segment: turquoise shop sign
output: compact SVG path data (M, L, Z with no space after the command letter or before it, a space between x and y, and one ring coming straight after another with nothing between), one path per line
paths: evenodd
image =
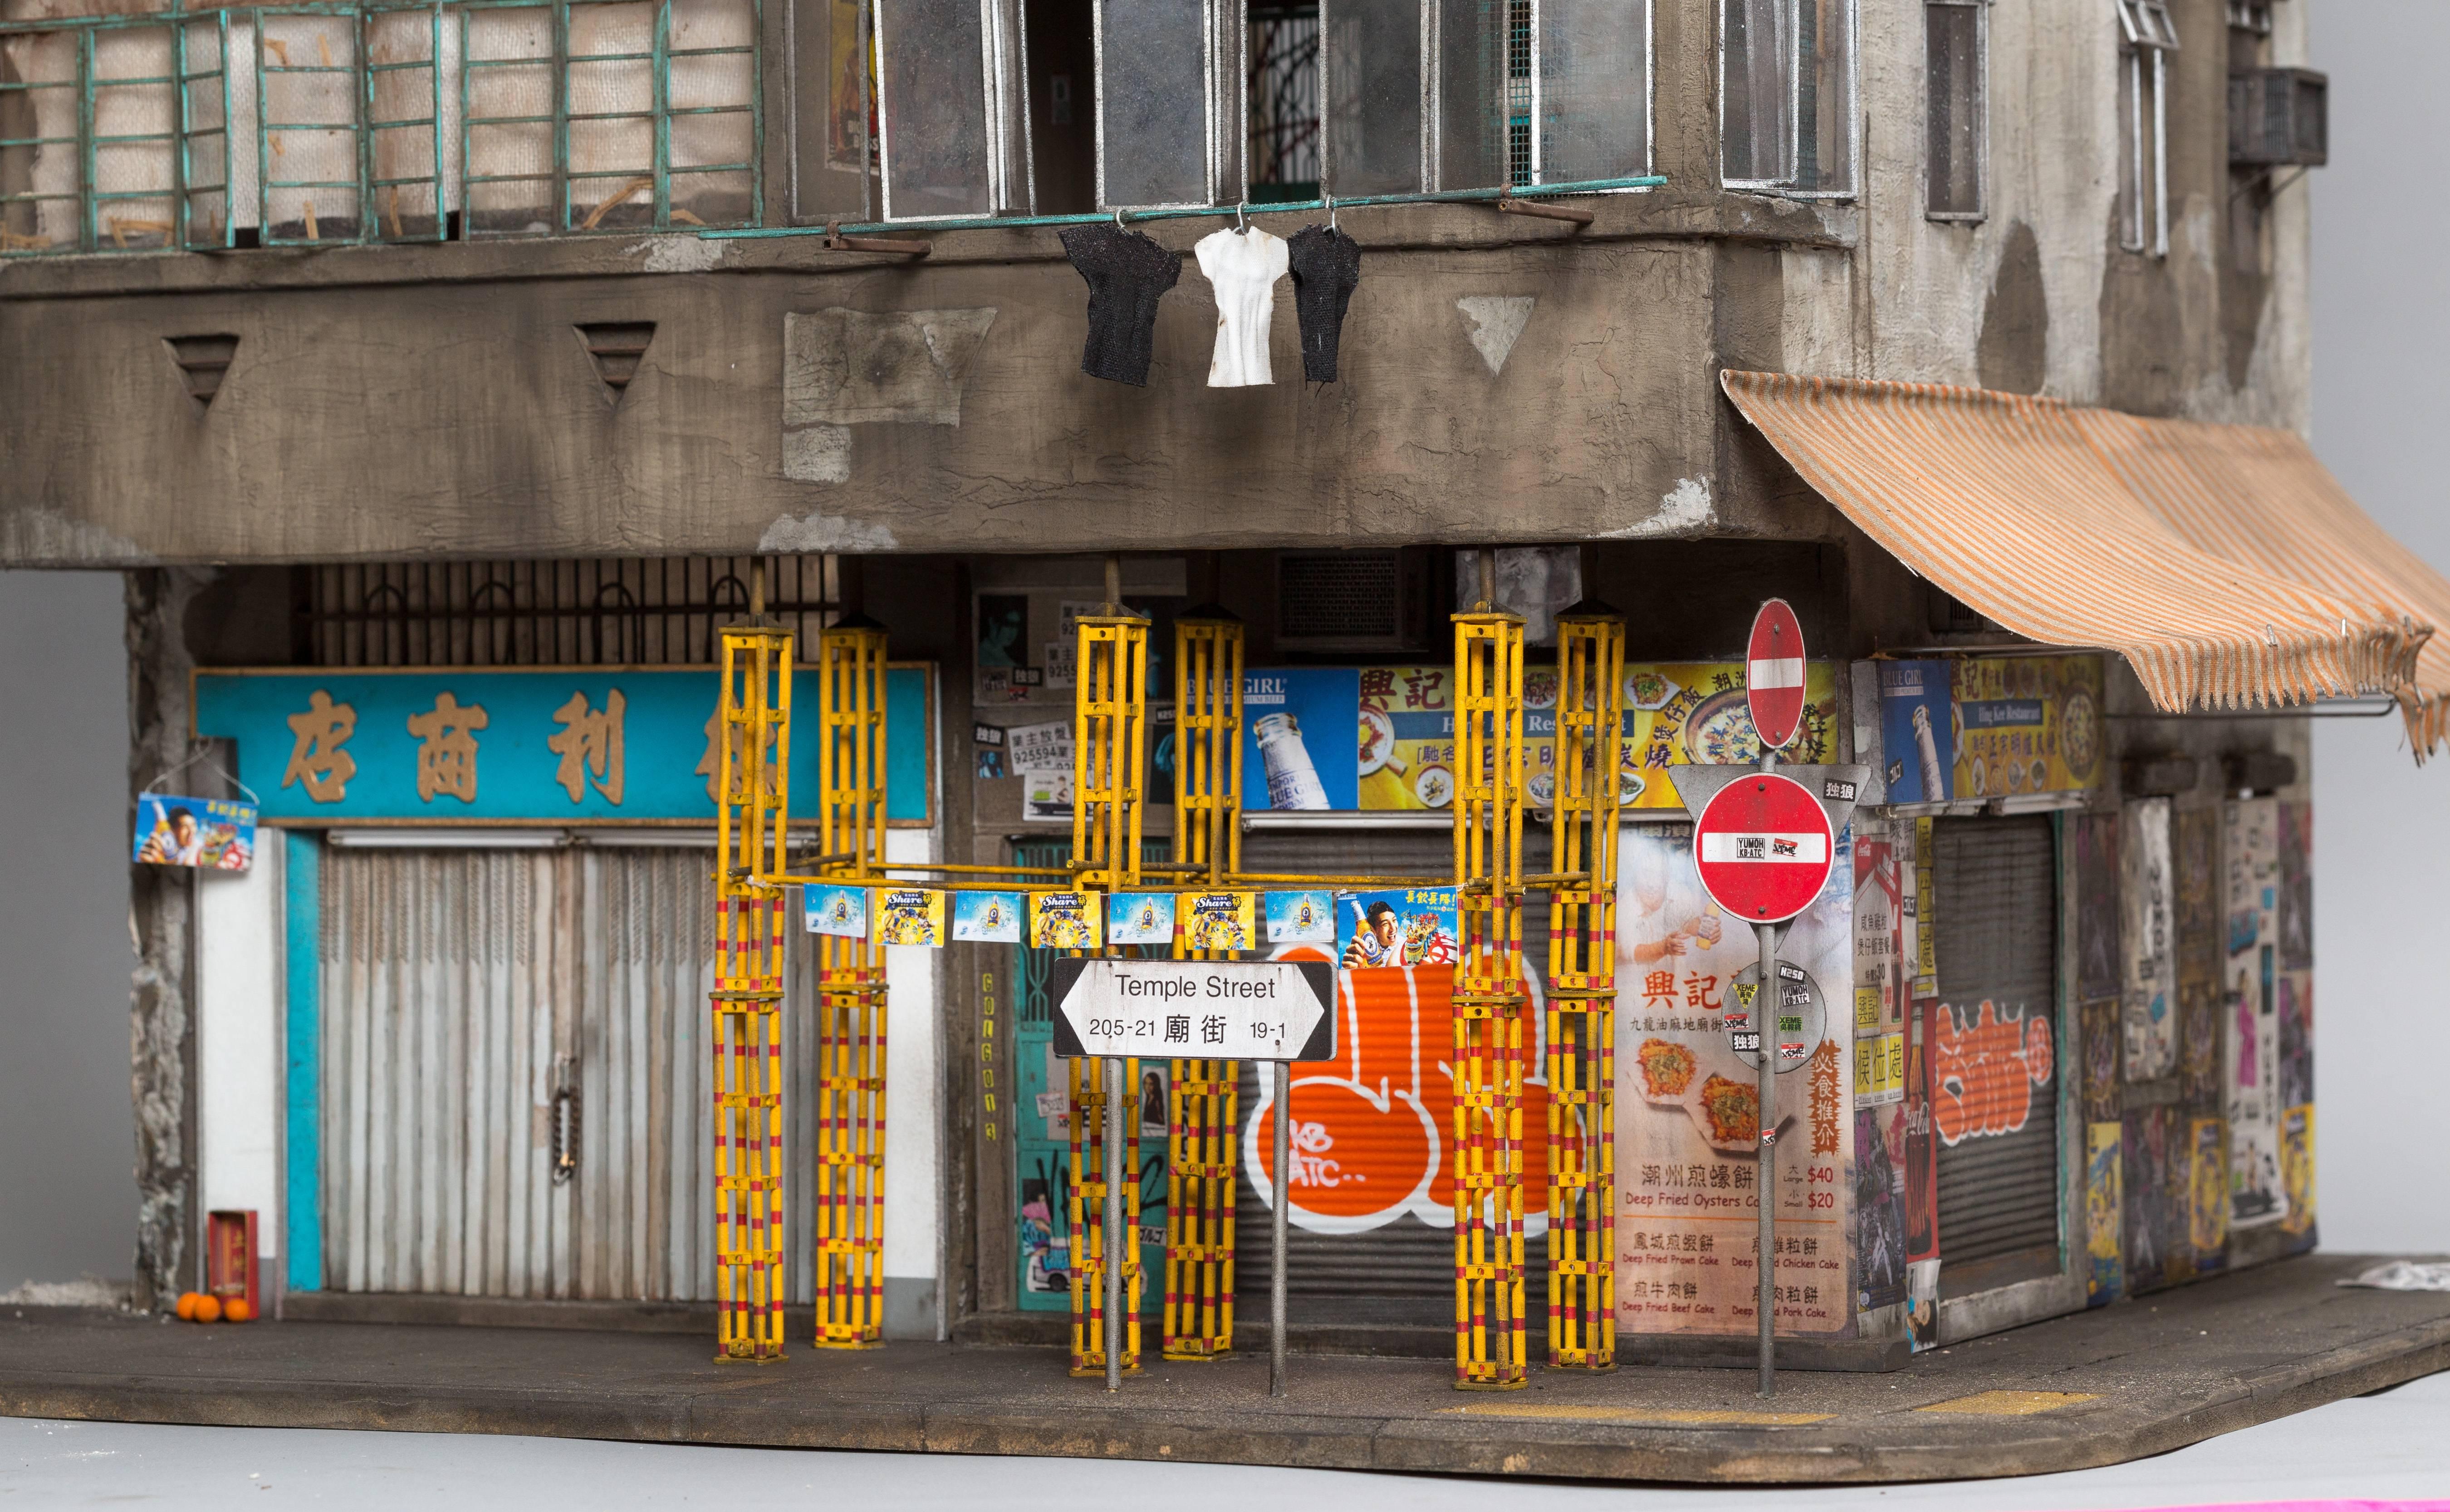
M261 797L263 823L291 824L651 824L711 826L715 819L713 727L720 675L713 668L478 669L199 669L193 680L194 734L236 741L239 779ZM932 824L933 667L898 663L887 669L887 823L922 826ZM817 799L816 675L803 668L795 681L790 781L794 819L814 818Z

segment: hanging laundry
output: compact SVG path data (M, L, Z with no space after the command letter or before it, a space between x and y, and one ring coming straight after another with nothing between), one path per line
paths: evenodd
M1180 257L1143 235L1104 223L1065 226L1059 234L1071 262L1089 285L1088 328L1081 371L1094 378L1145 387L1152 359L1154 329L1159 298L1179 280Z
M1269 347L1275 281L1288 271L1287 242L1256 227L1218 230L1195 244L1200 268L1215 287L1218 313L1218 328L1208 383L1212 388L1273 384Z
M1321 383L1336 381L1341 327L1349 301L1359 277L1360 250L1355 241L1333 226L1305 226L1289 242L1290 263L1306 379Z

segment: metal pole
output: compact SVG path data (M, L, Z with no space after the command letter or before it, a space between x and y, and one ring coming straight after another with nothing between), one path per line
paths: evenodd
M1103 1343L1108 1390L1119 1391L1122 1370L1121 1356L1126 1330L1124 1313L1124 1265L1138 1235L1123 1235L1123 1181L1138 1179L1138 1173L1125 1170L1124 1062L1121 1057L1107 1057L1104 1062L1105 1100L1104 1147L1101 1167L1106 1185L1102 1226L1105 1273Z
M1758 924L1759 978L1751 1018L1758 1047L1758 1106L1757 1231L1759 1395L1765 1399L1775 1396L1774 1317L1775 1299L1776 1115L1777 1037L1774 1029L1779 1000L1776 925ZM1775 766L1776 753L1765 746L1760 755L1760 769L1766 773Z
M1272 1221L1271 1297L1273 1328L1271 1346L1270 1396L1278 1398L1286 1394L1287 1321L1287 1270L1290 1170L1290 1062L1274 1062L1274 1086L1273 1134L1274 1186Z

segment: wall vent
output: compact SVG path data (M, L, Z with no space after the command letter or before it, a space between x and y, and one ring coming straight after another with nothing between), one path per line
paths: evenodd
M598 377L616 404L634 377L657 329L653 322L581 324L575 328Z
M1308 650L1391 650L1408 649L1416 591L1403 552L1390 550L1280 553L1277 559L1277 645L1283 649Z
M181 373L186 392L201 413L211 404L234 358L239 339L231 335L207 335L166 339L174 359Z

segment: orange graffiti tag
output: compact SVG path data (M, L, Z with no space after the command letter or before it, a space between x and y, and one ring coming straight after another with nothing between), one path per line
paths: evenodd
M1933 1116L1943 1144L1954 1147L1967 1137L2011 1134L2025 1129L2031 1115L2033 1087L2049 1085L2054 1074L2053 1039L2046 1015L2021 1010L2009 1018L1987 999L1975 1008L1962 1012L1941 1003L1933 1022Z

